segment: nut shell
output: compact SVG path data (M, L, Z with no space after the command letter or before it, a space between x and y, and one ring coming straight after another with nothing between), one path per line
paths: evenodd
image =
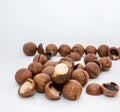
M31 62L33 63L29 64L28 69L32 72L33 76L34 76L39 73L40 73L43 67L43 65L39 62Z
M77 52L80 56L81 57L84 53L84 49L83 45L79 44L75 44L72 49L72 52Z
M112 82L110 82L102 84L102 88L103 94L109 97L114 97L119 91L119 87L116 83Z
M89 62L85 65L85 69L88 73L90 78L93 79L97 77L100 73L100 67L98 66L99 65L94 62Z
M77 69L73 71L71 77L71 79L78 80L76 81L81 82L79 83L83 86L87 83L89 79L89 75L85 70L81 69Z
M51 77L53 82L57 84L63 84L68 81L69 81L71 74L71 72L69 68L66 64L62 63L60 63L56 65L54 69L54 73Z
M36 88L37 92L44 92L45 85L51 80L50 76L49 75L44 73L39 73L41 74L37 74L34 78L34 80L36 84Z
M32 73L29 69L25 68L22 68L18 70L15 74L15 78L16 82L20 85L26 80L29 78L30 78L34 77L32 75Z
M36 55L33 59L33 62L39 62L43 65L48 61L47 57L44 55L42 54L38 54L40 55Z
M64 63L70 68L72 68L74 65L74 61L69 57L64 57L60 59L59 63Z
M28 42L24 44L23 47L23 51L25 55L30 56L34 55L35 54L37 49L36 45L32 42Z
M44 68L41 72L41 73L45 73L49 75L51 77L54 73L54 66L48 66Z
M103 57L99 59L100 64L101 62L102 67L102 71L108 71L112 66L112 62L110 58L106 57Z
M97 49L95 47L91 45L87 46L85 49L85 53L86 55L90 53L96 54L97 53Z
M44 52L43 46L41 42L38 46L38 52L39 54L43 54Z
M71 53L71 49L69 45L65 44L62 44L59 48L59 54L64 57L70 54Z
M77 52L72 52L67 56L69 57L74 61L79 61L81 57Z
M96 55L92 53L90 53L86 55L84 59L84 62L85 64L89 62L93 62L98 60L98 59Z
M107 57L108 56L109 46L108 46L104 44L102 46L101 44L98 48L98 55L101 57Z
M120 54L119 49L115 47L111 47L108 52L109 57L113 60L116 60L120 58Z
M100 85L96 83L92 83L88 85L86 89L86 93L88 93L90 95L98 95L102 94L102 89Z
M80 63L77 64L73 66L73 70L80 69L84 69L84 66Z
M29 78L19 87L18 94L22 97L29 97L33 95L35 91L35 84L34 80L33 80L30 78Z
M63 87L62 93L64 97L71 100L75 100L79 99L80 96L82 92L82 87L80 83L78 81L74 80L69 80Z
M46 47L46 53L49 52L51 52L53 55L54 57L56 55L58 50L56 45L54 44L48 44Z
M44 65L44 67L50 66L54 66L59 63L56 61L47 61Z
M60 95L61 93L54 85L52 81L51 81L47 83L45 87L45 94L48 99L52 100L56 100L60 99Z

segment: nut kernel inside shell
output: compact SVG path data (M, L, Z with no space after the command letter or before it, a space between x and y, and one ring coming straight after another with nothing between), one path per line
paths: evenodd
M52 95L53 94L55 96L59 97L60 93L60 92L53 87L50 87L50 91Z
M22 97L28 97L32 96L35 91L35 85L36 87L34 80L30 78L29 78L19 87L18 94Z
M48 99L53 100L58 100L60 98L61 90L60 90L57 88L55 86L52 81L51 81L47 83L45 87L45 94Z
M32 85L30 81L26 81L21 87L20 89L20 93L24 93L30 89L34 88L33 87L33 83Z
M67 74L69 69L67 65L63 63L59 63L61 64L57 64L54 69L54 74L55 78L57 76L59 76Z

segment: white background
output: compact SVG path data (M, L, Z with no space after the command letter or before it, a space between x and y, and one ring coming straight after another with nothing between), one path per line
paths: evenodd
M81 96L79 100L75 101L71 101L61 97L61 99L57 101L51 101L46 98L44 94L40 94L36 93L33 97L27 98L20 98L17 93L18 87L14 79L15 72L20 68L29 66L27 65L32 62L32 57L28 57L24 55L22 51L22 47L25 42L31 41L36 43L36 45L42 42L45 47L49 43L54 43L58 46L63 43L69 44L71 47L77 43L83 44L85 47L90 44L97 47L102 44L106 44L112 46L120 47L120 0L0 0L0 62L0 110L7 112L53 112L86 112L90 111L95 112L120 112L120 92L116 97L110 98L103 95L97 96L90 96L85 93L86 87L89 83L94 82L101 84L105 82L114 81L120 85L120 60L116 61L113 61L113 65L109 72L102 72L97 79L90 80L84 88ZM53 60L58 60L58 58L53 58Z

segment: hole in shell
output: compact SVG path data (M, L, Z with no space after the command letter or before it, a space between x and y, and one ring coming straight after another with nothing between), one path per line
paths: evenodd
M52 56L52 53L50 52L46 52L48 53L44 53L44 55L48 58L46 59L50 60Z
M119 52L115 49L111 49L110 52L112 55L119 56Z
M116 84L112 82L110 85L106 84L103 84L104 87L110 90L114 91L118 91L119 90L115 87L116 85Z

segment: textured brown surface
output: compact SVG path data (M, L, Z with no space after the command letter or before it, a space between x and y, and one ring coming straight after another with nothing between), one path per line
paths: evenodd
M63 88L62 93L64 97L71 100L75 100L79 99L80 96L82 92L82 87L80 83L78 81L74 80L71 80L69 81L65 84Z

